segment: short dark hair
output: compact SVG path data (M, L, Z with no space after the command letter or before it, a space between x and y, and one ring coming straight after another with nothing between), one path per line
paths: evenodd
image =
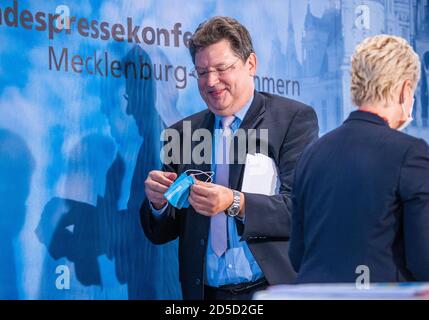
M194 65L195 63L195 56L198 51L222 40L228 40L233 51L236 55L244 61L248 60L247 59L254 50L251 37L247 29L235 19L228 17L216 16L200 24L191 38L189 44L189 49Z

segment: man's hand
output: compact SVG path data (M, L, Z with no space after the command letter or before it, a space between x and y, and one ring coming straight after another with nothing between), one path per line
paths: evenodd
M208 183L200 181L195 179L196 183L192 185L189 198L189 202L196 211L201 214L207 216L212 216L224 211L226 209L232 205L233 199L233 194L232 190L223 186L212 183ZM244 196L241 192L240 211L239 216L242 217L243 216L244 200Z
M167 202L164 196L164 194L177 178L177 174L173 172L166 172L155 170L149 172L148 178L145 181L145 191L147 198L152 204L153 207L158 210L164 207Z

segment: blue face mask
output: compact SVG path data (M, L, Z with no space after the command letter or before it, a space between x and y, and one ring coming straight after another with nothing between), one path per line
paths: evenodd
M190 192L190 188L195 182L193 176L204 175L207 177L206 182L212 182L212 177L214 173L211 171L207 173L199 170L191 170L186 171L182 173L168 189L164 194L164 196L171 205L179 209L186 208L190 206L188 199Z

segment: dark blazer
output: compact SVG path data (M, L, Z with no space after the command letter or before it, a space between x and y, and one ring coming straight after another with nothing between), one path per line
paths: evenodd
M390 128L382 118L369 112L356 111L351 113L343 125L322 137L304 152L297 165L293 195L293 203L292 234L289 254L294 267L298 274L297 283L354 282L363 272L355 269L360 265L368 266L370 282L392 282L429 280L429 147L424 141Z
M306 146L316 139L318 134L317 118L313 109L299 102L266 93L255 92L253 101L240 127L244 129L268 129L268 156L274 160L278 169L281 183L280 194L272 196L245 193L245 224L236 219L239 236L248 243L250 249L270 284L288 283L294 280L295 274L288 258L288 243L290 232L291 191L294 168L297 159ZM141 221L146 236L155 243L162 244L179 237L179 274L184 299L203 299L204 263L210 222L210 218L197 213L192 207L179 210L169 205L161 217L154 217L146 200L141 207ZM214 125L214 114L206 110L189 117L172 126L179 131L183 140L183 121L191 121L192 132L201 127L213 131ZM229 182L232 189L240 190L243 176L244 164L231 164ZM210 163L184 165L182 161L177 165L164 165L163 171L175 171L179 175L187 169L197 169L210 172ZM199 143L193 141L192 148ZM247 150L249 154L256 150Z

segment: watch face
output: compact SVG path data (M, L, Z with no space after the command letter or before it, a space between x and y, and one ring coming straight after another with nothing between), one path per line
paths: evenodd
M230 216L234 216L238 215L238 210L237 210L234 208L230 208L228 211L228 215Z
M236 213L238 208L237 209L235 205L234 204L232 208L230 208L230 212L231 214L235 214Z

